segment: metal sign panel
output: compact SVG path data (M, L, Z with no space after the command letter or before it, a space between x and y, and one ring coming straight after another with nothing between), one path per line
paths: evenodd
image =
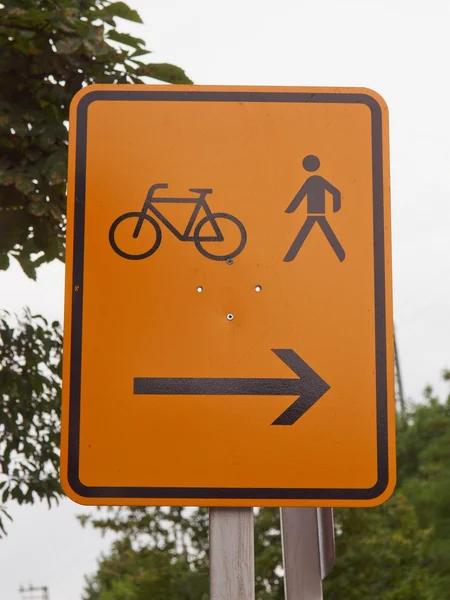
M68 496L84 504L153 504L313 506L358 506L379 504L392 493L395 475L392 320L387 108L378 95L365 89L253 88L179 86L108 86L85 87L72 102L70 126L66 298L63 400L62 481Z

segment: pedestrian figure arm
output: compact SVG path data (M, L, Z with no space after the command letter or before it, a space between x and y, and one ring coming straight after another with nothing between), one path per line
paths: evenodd
M326 189L332 194L333 198L333 212L337 212L340 210L341 206L341 193L338 189L328 182L326 182Z
M307 182L305 182L305 183L298 192L290 204L285 211L287 213L291 213L295 211L298 207L303 199L307 194Z

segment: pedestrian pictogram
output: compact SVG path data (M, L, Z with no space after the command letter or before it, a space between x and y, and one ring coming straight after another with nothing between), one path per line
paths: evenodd
M167 228L177 239L183 242L194 242L197 249L203 256L213 260L226 260L237 256L244 248L246 241L246 232L242 223L232 215L220 212L214 213L210 209L206 196L212 193L213 189L204 189L190 188L190 192L197 194L197 197L172 198L162 196L154 197L154 191L168 188L168 183L157 183L150 187L140 212L128 212L120 216L113 222L109 234L109 240L112 248L118 255L130 260L139 260L149 257L157 251L161 243L162 237L161 228L157 220L148 213L152 212ZM138 238L142 231L143 226L152 229L150 247L143 252L134 253L120 248L116 240L117 232L122 223L131 221L133 225L132 232L132 237L127 240L129 242ZM195 204L184 232L180 232L156 206L158 204ZM239 231L239 242L237 247L231 251L226 251L222 253L217 244L225 240L219 224L225 221L232 223ZM209 251L205 246L207 242L215 244L213 251ZM206 215L197 222L199 215L202 209ZM208 226L212 228L213 234L204 233Z
M387 108L376 93L361 89L249 88L226 87L105 85L84 87L72 101L70 117L61 473L64 489L71 498L83 504L243 506L371 506L386 500L394 488L395 459L388 141Z
M307 217L305 222L290 248L284 259L285 263L294 260L303 244L306 240L313 227L316 223L322 230L330 245L341 262L345 259L345 252L327 220L326 213L326 191L332 195L333 211L335 213L341 209L341 192L334 186L320 175L316 175L308 178L285 211L290 214L297 209L304 198L306 198L307 206ZM308 155L303 160L303 166L306 171L314 172L318 170L320 166L320 162L319 158L313 155Z

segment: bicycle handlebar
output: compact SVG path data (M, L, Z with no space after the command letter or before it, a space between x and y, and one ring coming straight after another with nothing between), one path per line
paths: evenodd
M148 195L153 195L153 192L158 189L164 189L168 188L168 184L166 183L156 183L151 186L148 191Z
M144 210L147 210L146 209L150 203L153 197L154 192L158 189L164 189L168 188L168 184L166 183L156 183L151 186L148 191L144 203Z

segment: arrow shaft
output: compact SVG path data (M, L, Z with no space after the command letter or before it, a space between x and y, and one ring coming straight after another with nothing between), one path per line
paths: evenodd
M281 395L285 396L301 394L303 387L301 380L297 379L239 378L134 378L134 394L141 395L147 394L172 395Z
M134 395L250 395L299 396L271 425L292 425L307 411L331 388L316 372L291 349L272 349L277 357L297 375L296 379L278 378L159 378L154 377L140 378L134 378Z

